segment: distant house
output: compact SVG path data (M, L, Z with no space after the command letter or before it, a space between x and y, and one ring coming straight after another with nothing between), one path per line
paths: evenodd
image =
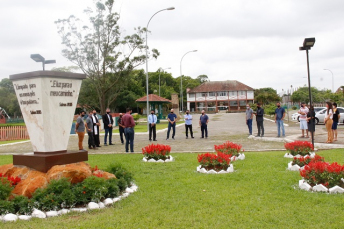
M246 109L246 103L254 103L254 89L238 81L234 80L229 80L225 81L216 81L206 82L192 89L187 89L187 109L193 112L198 112L202 110L211 111L215 111L217 112L221 110L238 111Z

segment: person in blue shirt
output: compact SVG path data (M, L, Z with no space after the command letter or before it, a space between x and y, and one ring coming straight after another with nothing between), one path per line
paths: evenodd
M151 115L148 116L149 130L149 141L152 141L152 132L153 134L153 141L157 141L156 138L156 128L157 118L153 109L151 112Z
M168 122L168 127L167 136L166 140L170 139L169 138L171 127L173 131L172 135L172 139L174 140L175 132L175 128L177 119L177 115L173 113L175 112L174 111L172 108L170 113L169 113L167 118L169 123Z
M277 125L278 133L277 137L279 137L281 136L280 133L280 128L282 131L282 136L284 137L285 137L285 133L283 119L284 119L286 114L285 115L285 110L284 108L280 106L280 102L277 102L277 107L275 111L275 122Z
M201 138L204 138L204 132L205 134L205 138L209 137L208 136L207 125L209 121L209 117L206 115L204 110L202 110L202 115L200 117L199 124L201 128L202 136Z
M187 110L185 115L184 116L185 123L186 139L188 139L188 129L190 129L191 138L195 138L193 137L192 124L192 115L189 114L189 110Z

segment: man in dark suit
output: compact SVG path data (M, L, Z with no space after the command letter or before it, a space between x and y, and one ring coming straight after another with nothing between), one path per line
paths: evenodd
M96 110L93 110L93 113L92 118L94 130L93 131L94 140L96 147L101 147L100 144L99 133L99 129L100 123L98 119Z
M109 145L113 145L112 142L112 137L113 123L114 123L111 113L110 115L110 110L108 107L106 110L106 115L105 113L102 117L104 126L105 133L104 142L105 147L107 144L107 137L109 134Z
M257 115L256 116L256 120L257 124L258 134L257 133L256 137L263 137L264 135L264 123L263 125L264 119L264 109L262 108L260 103L257 103L257 112L253 114Z

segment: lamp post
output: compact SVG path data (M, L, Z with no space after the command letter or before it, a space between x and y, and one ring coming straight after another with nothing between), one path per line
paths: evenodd
M332 92L334 93L335 92L334 89L334 77L333 72L329 69L324 69L322 70L327 70L331 72L332 76Z
M159 69L159 98L160 96L160 84L161 86L160 81L161 69L163 71L167 69L171 69L171 67L169 67L164 69L160 68Z
M312 106L312 102L311 87L310 78L309 61L309 57L308 50L309 50L313 47L315 42L315 38L305 38L304 42L302 47L299 47L300 52L301 51L305 50L306 51L307 63L308 81L309 96L310 106ZM314 132L311 132L312 138L312 143L314 149ZM312 114L311 119L315 120L314 113L313 111ZM313 120L313 123L312 121L313 129L315 129L315 123Z
M146 86L147 102L146 106L147 112L146 110L147 116L148 119L149 106L149 90L148 83L149 85L148 78L148 46L147 42L148 32L148 27L151 20L154 16L160 12L167 10L173 10L176 8L172 7L170 7L158 11L154 14L152 15L147 24L146 29ZM148 120L147 118L147 132L149 129L149 125Z
M181 110L183 113L183 94L182 79L182 61L185 55L187 55L189 53L193 52L197 52L197 50L191 50L193 51L189 51L184 54L181 59L180 64L180 70L181 84L180 89L181 105Z
M56 63L56 60L44 60L46 59L39 54L32 54L30 55L31 59L32 59L37 62L42 62L43 71L45 71L45 64L51 64Z

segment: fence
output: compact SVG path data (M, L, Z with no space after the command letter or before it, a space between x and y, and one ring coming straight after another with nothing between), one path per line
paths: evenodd
M0 127L0 141L7 141L16 140L29 139L29 136L27 131L26 126L6 126L4 127Z

